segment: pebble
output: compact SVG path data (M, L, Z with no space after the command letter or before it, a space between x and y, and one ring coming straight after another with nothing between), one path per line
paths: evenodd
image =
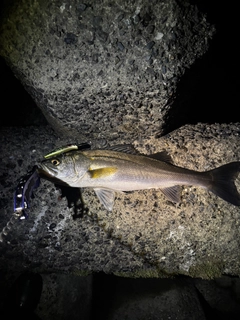
M161 40L163 38L164 34L161 32L157 32L157 33L154 39L157 40Z
M153 45L154 47L155 42L154 41L150 41L147 45L146 47L148 50L152 49Z
M49 227L50 230L52 230L56 227L56 223L51 223Z
M77 42L77 36L75 34L71 33L67 33L66 37L64 39L65 43L68 44L76 44Z
M120 51L124 51L125 47L124 46L120 41L119 43L118 41L117 46Z

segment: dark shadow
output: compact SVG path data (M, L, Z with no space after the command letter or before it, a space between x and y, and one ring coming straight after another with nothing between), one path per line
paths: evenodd
M0 57L0 84L1 101L2 115L0 118L0 126L25 126L36 125L38 126L47 125L47 121L43 115L41 111L37 106L31 97L20 82L14 75L10 68L6 64L3 58Z
M100 273L95 273L93 274L92 297L92 303L90 320L103 319L107 319L109 315L112 306L114 302L115 296L116 287L116 283L118 279L116 276L112 275L105 274L104 272L98 272Z
M239 29L238 22L234 8L221 5L221 2L192 0L191 2L197 5L201 11L207 13L207 20L216 26L216 33L211 41L208 52L186 71L184 75L179 82L175 99L172 100L170 112L166 116L166 122L165 133L168 133L186 124L195 124L199 122L208 123L228 123L240 121L239 108L239 87L240 83L239 79L240 67L238 63L240 52L235 31Z
M84 202L82 197L82 193L80 188L76 188L62 185L55 184L55 187L61 190L61 194L60 198L62 199L62 198L66 197L68 203L68 207L70 208L73 207L74 212L73 216L72 216L74 220L78 218L82 218L84 214L86 214L87 213L89 209L84 205Z

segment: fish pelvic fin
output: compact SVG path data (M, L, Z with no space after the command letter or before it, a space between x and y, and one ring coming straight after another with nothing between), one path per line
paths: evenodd
M115 197L115 192L113 190L107 189L98 188L94 188L94 190L101 204L103 204L106 210L111 211L112 211L114 203Z
M240 171L240 162L234 162L227 164L215 169L208 171L212 179L211 178L210 184L206 186L208 190L209 190L221 198L230 203L237 206L240 206L240 195L236 187L235 183L234 183L236 178L237 178Z

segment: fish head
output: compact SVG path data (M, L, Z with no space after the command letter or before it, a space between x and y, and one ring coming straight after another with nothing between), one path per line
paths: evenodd
M62 183L66 185L73 186L77 183L86 172L88 170L88 166L86 161L86 157L78 151L74 152L64 153L50 158L41 162L38 166L38 171L42 177L44 177L50 181Z

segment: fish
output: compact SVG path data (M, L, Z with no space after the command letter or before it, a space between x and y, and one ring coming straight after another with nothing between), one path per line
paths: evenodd
M18 216L21 220L25 219L29 216L28 215L26 211L30 206L30 199L33 198L33 190L39 187L40 183L40 176L38 175L37 166L34 166L33 168L24 175L19 178L17 186L14 192L14 198L13 202L14 210L14 214Z
M58 182L72 187L87 188L93 188L100 202L108 211L112 211L115 199L115 192L120 192L151 189L160 189L167 199L175 203L179 203L181 199L181 185L195 185L207 189L224 200L236 206L240 206L240 195L235 185L235 181L240 170L240 162L238 161L229 163L212 170L201 172L184 168L174 165L171 158L168 153L164 151L149 155L144 155L139 153L130 145L120 145L106 149L86 150L74 150L54 156L42 161L38 166L38 171L42 174L57 179Z

